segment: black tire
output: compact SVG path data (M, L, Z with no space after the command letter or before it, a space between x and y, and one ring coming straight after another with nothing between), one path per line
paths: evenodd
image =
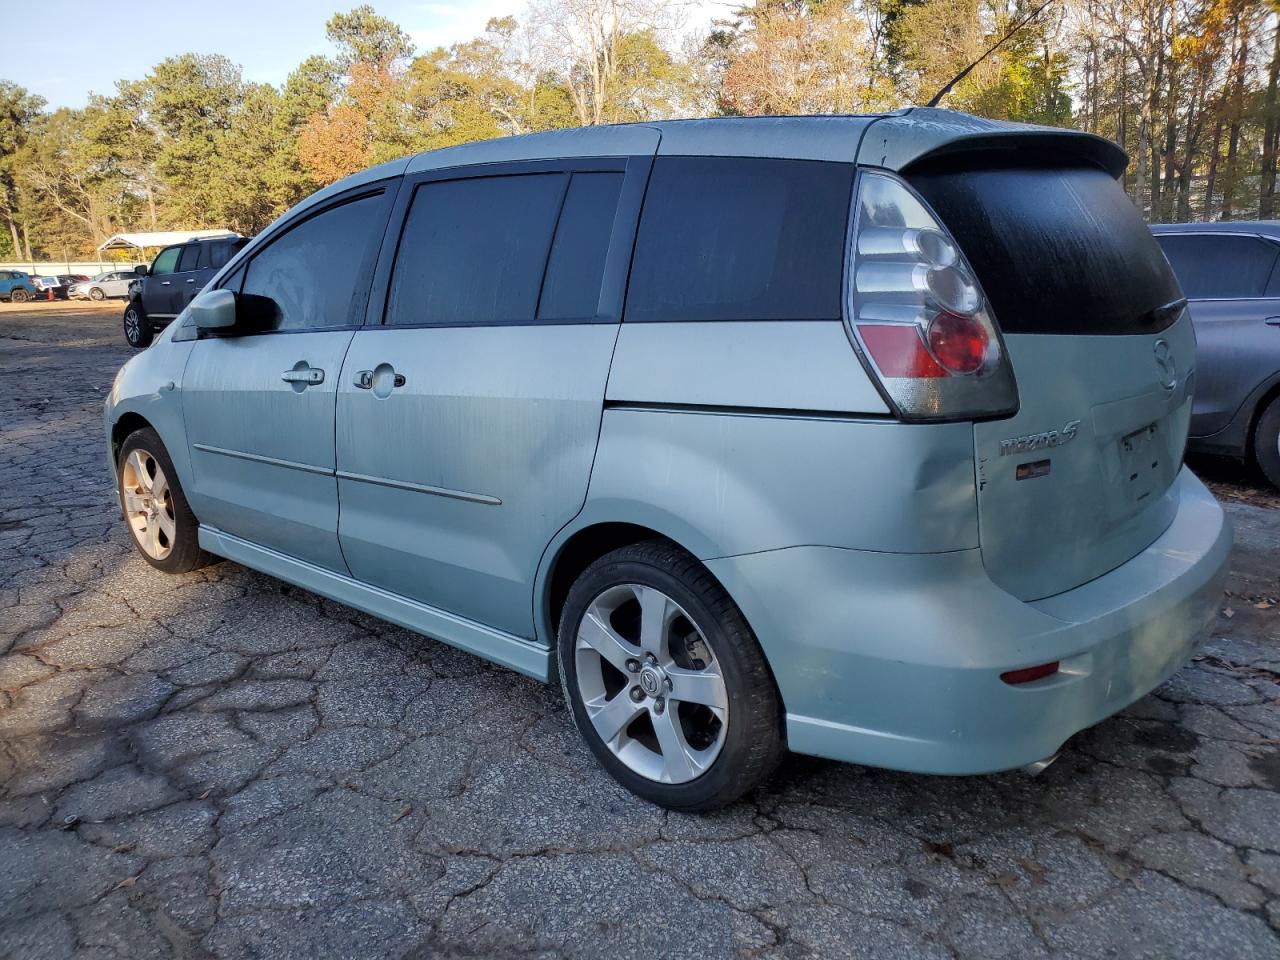
M10 301L14 303L26 303L31 299L31 295L27 290L20 288L12 290L10 297Z
M1272 399L1257 421L1252 439L1254 459L1264 476L1274 486L1280 489L1280 395Z
M772 674L750 626L736 604L703 565L685 551L665 540L651 540L616 549L590 565L575 581L565 601L558 634L558 658L561 683L574 724L603 767L624 787L646 800L674 810L690 812L711 810L728 805L762 783L771 775L785 753L781 703ZM639 774L616 756L592 725L580 692L576 653L578 630L590 604L609 588L632 584L658 589L687 612L709 646L722 675L728 704L728 719L719 753L701 774L683 783L664 783Z
M105 294L101 288L94 287L90 289L89 294L90 299L97 302L102 302L105 298Z
M149 427L140 429L129 435L121 446L117 462L117 492L121 509L130 527L130 536L140 555L152 566L164 572L177 574L189 572L214 562L216 558L200 549L198 541L198 522L190 508L170 457L156 432ZM167 482L168 495L166 502L167 515L172 518L175 533L166 555L158 559L147 552L129 520L129 512L126 506L126 463L135 451L141 452L144 463L152 461L162 470Z
M141 349L150 345L154 338L154 331L149 320L140 304L135 301L131 301L126 308L122 319L125 338L131 346Z

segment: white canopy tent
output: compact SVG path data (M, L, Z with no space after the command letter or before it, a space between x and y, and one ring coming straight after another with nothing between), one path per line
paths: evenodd
M223 236L236 236L235 232L227 229L201 229L182 231L163 231L120 233L114 235L98 246L98 251L115 250L139 250L166 246L193 239Z

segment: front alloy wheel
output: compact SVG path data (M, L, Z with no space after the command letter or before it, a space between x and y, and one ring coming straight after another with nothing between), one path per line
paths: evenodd
M144 348L150 345L154 335L151 325L138 303L131 302L126 309L123 318L124 333L128 343L135 348Z
M171 460L158 435L150 428L143 428L129 435L120 448L117 472L120 505L138 551L149 564L165 572L184 573L212 562L213 558L200 549L198 542L198 523L187 502Z
M121 492L127 520L140 549L152 560L162 561L170 555L175 544L176 524L172 494L165 472L155 457L146 449L139 447L131 452L125 460L121 473Z
M700 562L671 542L656 539L621 547L595 561L574 582L562 610L557 639L560 676L573 721L597 759L616 780L637 795L660 805L683 811L709 810L732 802L767 778L783 755L782 710L774 680L753 632L733 600Z

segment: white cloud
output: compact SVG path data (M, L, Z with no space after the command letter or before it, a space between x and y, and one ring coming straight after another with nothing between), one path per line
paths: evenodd
M476 2L436 2L432 1L419 5L423 15L424 24L408 22L403 25L418 48L420 52L469 40L483 33L486 24L491 18L511 15L519 18L523 14L525 6L523 0L480 0Z

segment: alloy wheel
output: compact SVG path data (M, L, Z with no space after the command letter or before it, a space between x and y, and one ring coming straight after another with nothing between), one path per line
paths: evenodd
M712 765L724 744L729 721L728 695L720 664L703 632L680 605L655 587L624 583L604 590L591 601L578 628L575 646L575 663L578 685L587 717L606 747L634 773L660 783L679 784L694 780Z
M145 449L135 449L127 457L121 471L121 488L126 517L137 543L148 556L156 560L164 560L175 546L176 528L172 494L168 481L157 459Z
M140 328L140 323L137 312L134 308L130 307L125 313L124 322L126 337L131 344L136 344L139 338Z

